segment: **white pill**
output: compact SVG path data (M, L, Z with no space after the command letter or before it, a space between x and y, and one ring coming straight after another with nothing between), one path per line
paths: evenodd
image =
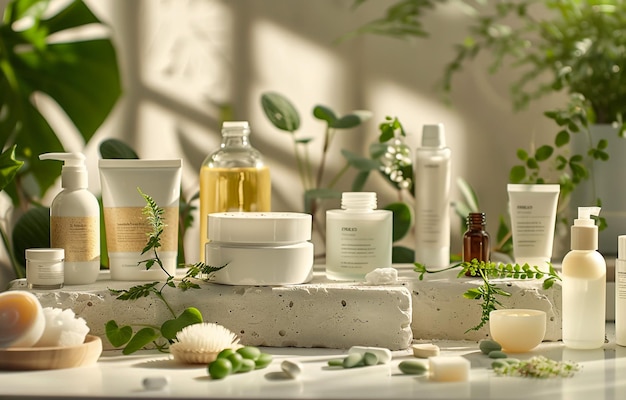
M143 386L147 390L161 390L167 387L169 384L170 379L166 376L153 376L144 378L142 382Z
M440 349L438 346L431 343L426 343L422 344L414 344L410 347L412 348L414 357L421 358L427 358L437 356L440 354Z
M287 374L290 378L295 379L300 375L303 369L303 367L301 363L297 361L285 360L281 363L281 368L283 372Z
M357 346L353 346L349 349L348 354L352 354L355 353L363 355L367 352L375 354L378 358L378 364L386 364L390 362L392 358L392 354L390 350L386 348L378 347Z

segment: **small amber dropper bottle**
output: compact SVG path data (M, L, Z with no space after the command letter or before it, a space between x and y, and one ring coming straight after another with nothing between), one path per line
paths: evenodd
M475 259L486 262L490 260L490 237L486 229L486 218L485 213L478 212L480 213L470 213L467 217L467 230L464 234L463 239L463 262L469 262Z

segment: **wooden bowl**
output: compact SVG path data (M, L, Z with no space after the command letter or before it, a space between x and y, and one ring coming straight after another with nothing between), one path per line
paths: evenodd
M41 370L71 368L95 364L102 352L102 340L97 336L87 335L83 344L75 346L61 347L29 347L0 349L0 370Z

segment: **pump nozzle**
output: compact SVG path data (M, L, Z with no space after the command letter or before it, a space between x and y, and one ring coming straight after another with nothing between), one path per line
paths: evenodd
M65 162L62 168L62 187L71 189L82 188L87 188L87 170L85 164L86 157L81 153L76 152L68 153L62 153L47 153L39 155L39 160L56 160Z
M578 207L578 218L574 220L574 224L571 228L571 246L572 250L597 250L598 238L598 228L591 216L598 216L601 209L600 207Z

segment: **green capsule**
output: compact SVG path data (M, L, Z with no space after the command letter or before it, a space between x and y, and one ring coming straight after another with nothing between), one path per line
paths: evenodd
M498 351L502 350L502 346L497 342L493 340L484 339L479 342L479 348L482 353L488 356L490 352L494 351Z
M498 350L494 350L494 351L489 352L488 357L494 359L503 359L509 357L503 352Z
M243 358L254 360L258 359L261 354L261 352L259 348L252 346L245 346L236 350Z
M377 355L373 353L369 352L365 352L363 356L363 362L365 366L377 365L379 360Z
M242 358L242 362L240 367L237 373L243 373L251 371L255 369L256 368L256 364L254 360L253 360Z
M353 353L351 354L350 354L343 360L343 364L342 364L344 368L352 368L360 366L364 365L363 364L363 354Z
M218 353L217 358L229 358L227 357L234 353L236 351L231 348L228 348L224 349Z
M265 353L260 353L258 357L254 360L255 364L255 369L261 369L266 367L272 362L273 358L271 354Z
M232 364L228 359L224 358L219 358L212 362L208 366L208 372L212 379L222 379L229 375L232 371Z
M428 367L424 362L417 360L405 360L400 362L398 366L402 373L412 375L420 375L424 374L428 371Z
M342 358L338 359L334 359L328 360L328 366L333 367L343 367L343 365L344 359L340 359Z
M243 361L243 357L238 353L234 352L226 357L231 363L232 365L232 373L237 373L241 368Z

